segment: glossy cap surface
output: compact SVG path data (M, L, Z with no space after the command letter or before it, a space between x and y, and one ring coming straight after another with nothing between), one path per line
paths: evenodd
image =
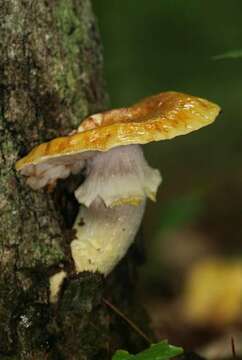
M28 155L16 162L16 170L24 170L24 168L41 163L62 163L61 158L68 162L67 158L71 155L75 157L80 153L92 151L106 151L118 146L133 144L143 144L155 141L170 139L180 135L183 135L208 125L213 122L220 111L220 107L213 103L204 99L181 93L175 92L164 92L157 95L146 98L132 106L108 111L90 116L84 120L79 128L77 133L64 137L60 137L35 147Z

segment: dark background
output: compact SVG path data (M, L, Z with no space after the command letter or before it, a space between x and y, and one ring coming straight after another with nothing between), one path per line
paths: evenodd
M175 90L206 98L219 104L223 111L215 123L208 127L186 136L167 141L146 145L144 149L147 159L152 166L160 169L163 176L163 183L159 191L156 205L149 202L144 223L145 242L148 252L148 261L141 273L143 281L142 288L147 298L157 296L161 298L182 292L184 278L195 260L207 257L222 260L240 260L242 252L242 166L242 58L214 60L214 56L242 48L242 0L162 0L105 0L93 0L94 9L99 21L104 49L105 72L111 107L117 107L131 104L143 97L168 90Z

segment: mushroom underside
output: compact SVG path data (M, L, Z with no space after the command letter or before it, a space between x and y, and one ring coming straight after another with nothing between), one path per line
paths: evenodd
M156 197L157 189L161 182L161 177L159 171L150 167L144 157L142 149L139 145L131 145L127 146L120 146L106 152L99 152L87 161L87 178L74 193L79 203L83 204L88 207L97 199L101 198L107 207L113 207L122 204L131 204L136 205L143 201L143 199L147 197L154 201Z

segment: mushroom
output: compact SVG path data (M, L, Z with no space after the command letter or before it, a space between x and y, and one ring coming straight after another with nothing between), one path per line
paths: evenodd
M57 272L49 278L50 295L49 298L50 303L56 303L58 299L62 284L67 275L65 271L63 270L59 270L61 271Z
M133 241L142 220L147 197L154 201L161 178L159 171L151 168L145 160L140 144L168 139L194 131L213 122L220 110L219 106L206 100L177 92L165 92L147 98L130 107L112 110L90 116L83 121L76 132L64 137L57 138L34 148L29 154L17 162L16 169L22 174L28 177L27 183L34 189L38 189L48 185L54 186L58 178L67 178L71 173L75 174L85 169L86 179L74 193L78 201L82 205L74 225L75 237L71 243L71 250L76 272L89 271L97 271L105 275L109 274L126 252Z

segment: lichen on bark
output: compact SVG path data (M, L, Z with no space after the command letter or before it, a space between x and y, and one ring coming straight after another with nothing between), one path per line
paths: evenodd
M101 52L97 50L100 45L94 23L93 15L90 2L83 2L80 6L76 6L77 1L72 4L67 0L60 0L57 5L55 11L55 16L57 20L57 24L63 45L62 54L58 54L62 60L54 63L54 72L58 86L58 92L70 109L73 123L76 127L79 123L81 119L89 113L99 110L103 100L103 93L96 87L96 83L102 84L102 74L100 70L102 62ZM57 66L61 66L65 67L65 72L61 71ZM91 36L92 42L89 41ZM75 91L78 87L79 91Z

